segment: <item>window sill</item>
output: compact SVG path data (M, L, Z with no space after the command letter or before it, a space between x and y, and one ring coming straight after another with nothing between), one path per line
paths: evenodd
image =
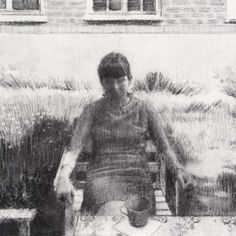
M235 24L236 23L236 19L230 18L226 18L224 22L228 24L232 24L230 23Z
M87 21L108 21L106 22L113 21L160 21L161 19L160 14L132 14L134 13L125 14L99 13L86 13L84 17L84 20Z
M43 15L35 15L29 14L23 13L25 14L0 14L0 24L1 22L6 23L46 23L48 19L47 20L47 16Z

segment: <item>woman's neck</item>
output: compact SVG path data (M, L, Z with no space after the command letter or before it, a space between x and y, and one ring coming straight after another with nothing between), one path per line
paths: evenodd
M118 97L112 97L108 98L110 103L115 106L120 106L118 107L124 106L129 103L130 99L130 97L127 93L127 95L117 98Z

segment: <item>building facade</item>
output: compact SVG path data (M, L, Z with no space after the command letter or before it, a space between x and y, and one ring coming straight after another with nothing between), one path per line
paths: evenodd
M183 33L187 32L200 33L236 32L236 25L233 24L236 17L236 4L234 0L138 0L44 0L0 0L0 32L12 33L52 33L56 32L61 33L148 33Z

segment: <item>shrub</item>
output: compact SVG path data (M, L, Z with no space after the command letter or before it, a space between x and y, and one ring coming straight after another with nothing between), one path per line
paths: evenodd
M164 76L163 73L159 72L149 72L143 81L135 81L134 85L133 86L133 91L144 91L149 93L150 92L167 92L176 95L182 94L191 96L194 95L198 94L203 90L203 86L192 86L188 81L184 82L175 82L171 81L168 77Z

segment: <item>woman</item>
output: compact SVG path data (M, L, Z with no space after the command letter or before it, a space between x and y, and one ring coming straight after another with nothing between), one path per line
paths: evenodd
M115 215L120 214L120 208L127 199L138 196L144 196L150 199L152 206L152 213L154 213L155 205L154 193L150 175L145 157L145 146L147 139L151 138L159 153L163 153L165 157L165 161L172 169L182 187L188 186L191 182L191 177L183 168L174 154L171 150L162 126L161 119L150 103L143 101L128 93L129 87L132 79L129 62L122 54L116 53L110 53L102 59L98 68L98 74L105 93L103 98L86 106L80 117L72 139L70 147L63 157L63 163L60 176L54 182L55 189L59 196L66 196L67 200L70 201L70 193L73 187L69 178L76 164L79 153L83 152L88 153L93 156L93 160L90 164L84 198L83 207L93 215Z

